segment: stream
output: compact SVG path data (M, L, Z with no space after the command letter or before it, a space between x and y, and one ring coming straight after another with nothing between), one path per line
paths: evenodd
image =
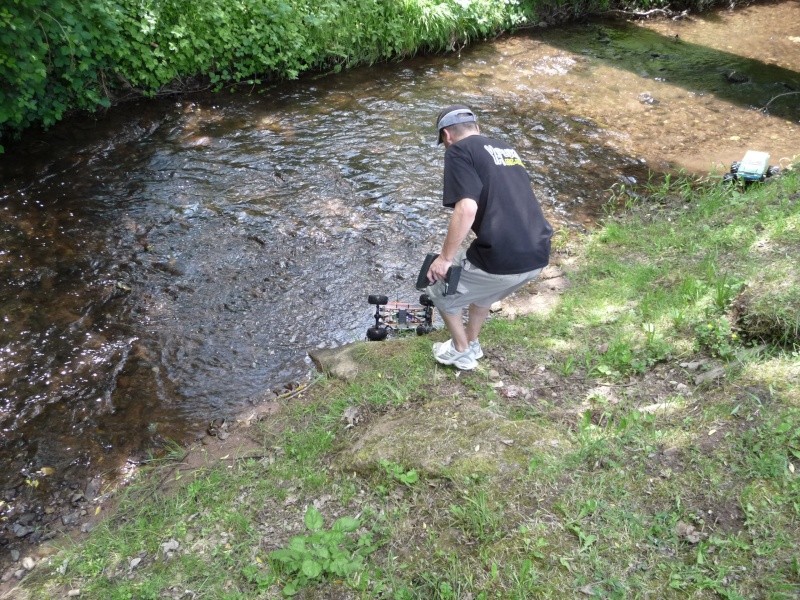
M438 249L448 224L440 199L443 150L435 147L434 117L442 106L461 101L476 110L483 132L511 140L527 163L537 195L556 230L592 228L615 186L645 182L651 172L722 173L749 148L771 153L771 164L785 166L800 148L800 3L791 1L666 21L638 23L595 22L551 29L533 28L445 56L423 57L265 87L128 104L94 117L78 116L9 146L0 160L0 510L2 563L22 544L48 538L60 527L81 523L80 506L172 439L183 443L202 436L210 419L228 417L313 377L308 349L334 347L364 338L372 310L365 300L371 292L414 301L416 271L426 252Z

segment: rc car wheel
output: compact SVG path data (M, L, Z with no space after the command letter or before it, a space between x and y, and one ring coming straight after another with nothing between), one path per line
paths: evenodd
M425 335L430 333L433 331L433 327L428 325L419 325L416 329L416 334L419 336Z
M368 300L368 304L381 305L386 305L388 302L388 297L384 295L369 295Z
M770 166L767 171L766 175L767 177L771 177L779 175L781 171L780 167L776 166Z
M741 163L738 161L732 163L730 169L730 173L735 174L737 173Z
M386 339L388 332L387 328L381 327L370 327L367 331L367 339L371 341L380 341Z
M434 306L434 304L428 294L422 294L419 299L420 304L423 306Z
M735 181L736 177L733 173L727 173L723 175L722 180L725 183L730 183L734 181Z

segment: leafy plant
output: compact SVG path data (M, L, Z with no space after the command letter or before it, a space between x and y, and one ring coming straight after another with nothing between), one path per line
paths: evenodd
M49 126L60 120L69 109L93 109L110 104L106 90L108 82L107 73L116 46L120 41L109 0L85 0L76 2L69 0L12 0L0 8L0 123L0 138L8 131L18 131L35 124Z
M742 281L734 277L725 274L715 280L713 290L713 299L715 307L721 312L727 310L733 299L740 291L744 285Z
M407 486L410 486L416 483L419 479L419 473L414 469L407 470L400 465L391 461L385 459L380 462L381 466L391 478Z
M315 581L320 581L328 576L346 577L364 568L364 558L375 550L370 534L362 534L356 539L347 535L358 530L360 523L358 519L351 517L343 517L335 521L329 530L324 529L324 520L322 514L314 506L309 506L305 514L304 523L310 534L293 537L286 548L273 551L269 555L269 560L275 569L286 582L283 588L283 594L287 596L295 595L299 589Z
M592 377L615 379L625 375L645 372L647 368L665 359L670 353L670 345L656 334L655 325L646 322L643 326L645 337L645 347L641 348L634 344L631 340L621 337L611 340L602 354L589 356L586 359L589 366L588 371Z
M738 345L739 339L738 334L732 331L730 322L726 316L721 316L703 321L695 327L695 334L697 343L700 349L708 351L711 355L726 359L732 358Z

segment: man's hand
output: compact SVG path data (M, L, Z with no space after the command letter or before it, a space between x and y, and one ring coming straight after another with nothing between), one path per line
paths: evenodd
M476 201L470 198L464 198L456 203L449 223L448 230L440 255L430 266L427 276L430 281L434 282L446 279L448 269L452 264L452 257L448 260L446 256L454 257L463 241L466 237L474 221L478 206Z
M439 255L433 262L428 270L427 277L430 282L434 282L446 279L448 269L452 264L452 260L448 260Z

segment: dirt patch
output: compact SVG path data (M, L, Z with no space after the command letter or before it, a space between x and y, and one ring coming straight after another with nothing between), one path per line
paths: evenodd
M502 301L499 307L499 314L506 318L513 319L519 316L530 314L549 314L558 304L559 298L569 287L569 281L563 269L557 265L550 265L543 270L539 278L531 285L527 286L512 296Z
M798 247L780 246L773 250L774 259L769 262L767 268L736 297L731 309L731 320L743 338L754 342L781 345L789 347L800 343L800 322L797 315L800 314L800 276L797 272L794 259L789 257L796 256Z

